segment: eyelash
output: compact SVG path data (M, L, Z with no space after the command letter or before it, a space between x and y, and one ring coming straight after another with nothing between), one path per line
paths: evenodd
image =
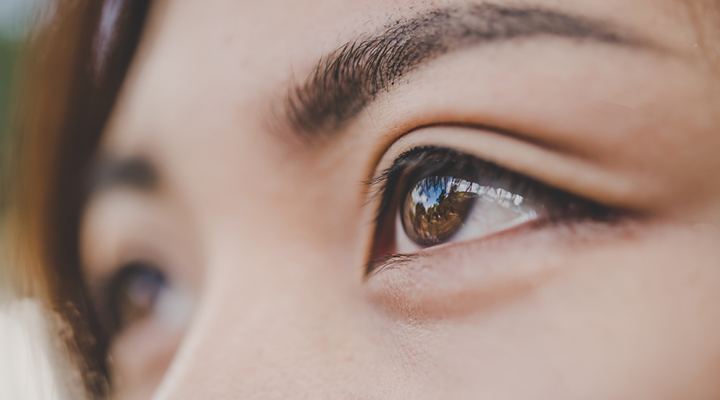
M600 222L610 222L616 220L621 214L620 210L612 209L549 186L541 182L508 170L497 165L448 148L431 146L420 146L407 151L396 158L391 166L385 170L376 178L367 183L373 187L371 201L380 197L380 203L374 220L376 226L375 239L380 241L374 244L371 259L366 266L366 277L371 275L382 269L399 266L412 260L416 254L394 254L382 251L383 236L392 236L392 223L398 211L402 196L407 194L410 187L420 179L450 172L472 181L477 181L481 178L508 183L507 191L542 200L541 203L556 207L549 207L547 218L529 225L537 229L551 224L576 223L585 220Z

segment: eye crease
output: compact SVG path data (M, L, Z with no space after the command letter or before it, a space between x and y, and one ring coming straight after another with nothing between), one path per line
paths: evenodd
M381 199L376 221L376 238L367 272L371 273L382 263L406 258L416 252L446 243L475 240L525 226L543 226L549 223L572 223L584 220L607 221L615 217L617 211L548 186L540 182L469 155L447 148L425 146L414 148L400 155L389 168L370 184L380 187L377 193Z

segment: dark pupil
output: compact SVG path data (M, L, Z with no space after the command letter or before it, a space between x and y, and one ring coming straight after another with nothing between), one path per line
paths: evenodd
M159 294L165 285L165 279L162 274L153 268L139 264L130 266L123 271L116 287L115 295L116 301L116 311L117 321L120 327L124 327L148 316L152 313Z
M444 176L440 177L436 176L422 179L409 192L404 203L402 213L402 222L406 233L410 239L420 246L427 247L445 242L459 231L471 210L478 195L469 189L473 186L472 182L457 178Z

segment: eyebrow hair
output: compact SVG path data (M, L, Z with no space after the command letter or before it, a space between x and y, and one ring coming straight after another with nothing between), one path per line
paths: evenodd
M88 183L88 195L94 196L100 193L119 187L125 187L145 192L150 192L156 190L159 185L159 176L156 169L148 159L142 156L135 156L127 158L122 158L110 156L104 156L99 159L91 170Z
M591 20L545 9L513 7L490 4L476 4L458 8L439 9L425 13L411 19L397 21L379 35L362 37L347 43L320 59L304 84L292 85L284 104L285 119L292 130L305 139L310 140L327 137L330 133L340 130L350 120L358 114L382 91L387 91L404 75L416 69L425 62L452 51L483 43L537 36L553 36L591 40L603 43L630 46L639 46L647 43L625 33L621 33L619 28L607 22Z

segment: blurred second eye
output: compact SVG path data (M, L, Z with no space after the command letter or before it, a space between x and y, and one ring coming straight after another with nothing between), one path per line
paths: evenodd
M149 317L154 314L159 299L163 292L167 290L168 285L165 277L157 268L145 263L135 262L127 265L116 275L112 289L113 295L112 301L115 317L115 325L121 330L140 320Z

